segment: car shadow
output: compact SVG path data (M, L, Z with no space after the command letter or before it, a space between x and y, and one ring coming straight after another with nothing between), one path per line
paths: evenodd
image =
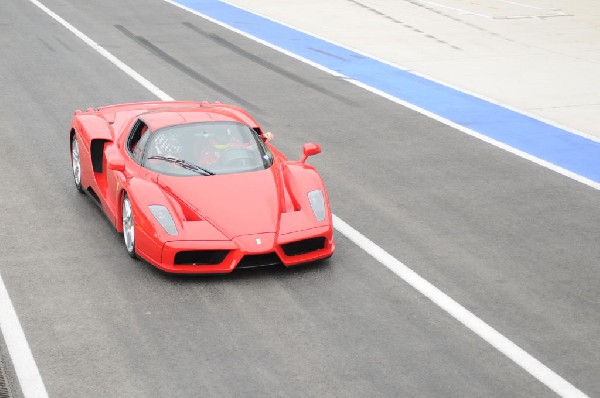
M231 273L219 274L179 274L169 273L159 269L147 262L141 259L137 260L145 264L149 272L166 281L181 283L217 283L246 280L279 278L284 277L300 277L315 273L320 272L331 263L330 258L328 258L290 267L286 267L282 264L255 267L251 268L234 269Z

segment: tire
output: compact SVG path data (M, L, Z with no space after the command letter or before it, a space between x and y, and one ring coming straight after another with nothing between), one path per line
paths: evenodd
M129 256L133 258L137 258L135 251L135 231L134 216L132 206L127 194L124 194L122 205L122 217L123 235L125 247L127 252Z
M71 140L71 159L73 175L76 189L80 192L84 193L81 181L81 164L79 147L77 139L75 134L73 134Z

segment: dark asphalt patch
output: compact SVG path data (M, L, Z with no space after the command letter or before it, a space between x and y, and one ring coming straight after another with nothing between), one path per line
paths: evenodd
M9 381L7 373L9 373L4 369L6 368L5 361L6 361L4 352L3 348L0 352L0 398L10 398L14 397Z
M4 371L4 370L1 358L0 361L0 398L11 398L11 394L9 389L8 388Z

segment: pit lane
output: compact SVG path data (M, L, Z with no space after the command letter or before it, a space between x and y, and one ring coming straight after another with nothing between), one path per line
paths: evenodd
M2 193L5 221L2 271L51 396L96 396L100 392L136 396L189 396L201 391L207 395L264 395L274 391L284 395L503 395L544 396L548 391L444 314L343 238L338 237L338 251L328 266L287 272L275 270L246 271L232 278L165 278L125 257L119 240L96 209L72 189L65 130L73 108L148 99L148 93L107 64L99 62L97 55L24 3L4 4L10 23L1 29L21 33L4 40L6 74L1 75L7 95L1 99L5 123L2 164L7 180ZM276 143L291 157L307 139L323 143L325 153L314 161L326 179L336 212L510 336L590 394L598 387L593 377L598 341L593 332L598 320L593 306L598 277L591 259L600 258L593 243L598 224L597 196L589 189L461 136L448 128L307 67L163 5L115 12L120 3L76 6L49 2L60 14L89 28L88 34L178 99L226 99L223 93L173 69L171 65L124 36L114 25L120 24L176 59L260 106L259 121L276 132ZM348 104L246 60L230 50L190 35L187 22L219 35L301 77L353 101Z

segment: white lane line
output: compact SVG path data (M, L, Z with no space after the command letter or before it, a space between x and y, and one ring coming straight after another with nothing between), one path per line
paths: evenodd
M510 146L478 132L444 118L436 114L421 108L363 83L352 79L345 79L357 86L415 111L480 140L546 168L595 189L600 191L600 183L587 178L549 162Z
M538 10L546 11L549 9L537 7L532 5L520 3L508 0L495 0L497 1L519 6ZM551 11L555 11L554 9L550 9Z
M474 12L458 8L448 6L433 2L426 1L424 0L420 0L421 3L423 3L442 8L449 9L455 11L456 11L460 14L465 15L473 15L482 17L487 18L491 18L493 17L483 14L481 14Z
M584 393L540 362L434 286L359 232L338 217L334 215L334 223L335 229L349 239L416 289L427 297L444 310L505 355L545 385L561 396L566 397L588 397ZM168 95L107 51L63 19L48 9L36 0L29 0L35 4L110 61L153 93L162 100L173 100ZM164 0L172 4L176 4L168 0ZM205 18L202 14L194 13Z
M6 345L21 387L21 390L25 398L47 398L48 395L20 323L5 286L0 274L0 328L4 337Z
M587 397L585 394L500 333L405 265L338 217L334 215L334 224L336 229L362 249L444 310L499 351L512 360L537 379L559 395L565 397Z
M88 45L132 78L150 91L159 98L163 100L173 100L173 98L168 95L127 65L113 55L86 35L81 32L68 22L59 16L37 0L29 0L35 5L55 20Z
M20 385L24 398L48 398L46 389L26 338L3 281L0 274L0 327ZM108 60L159 98L166 101L174 99L168 95L98 44L37 0L29 0L35 5Z

